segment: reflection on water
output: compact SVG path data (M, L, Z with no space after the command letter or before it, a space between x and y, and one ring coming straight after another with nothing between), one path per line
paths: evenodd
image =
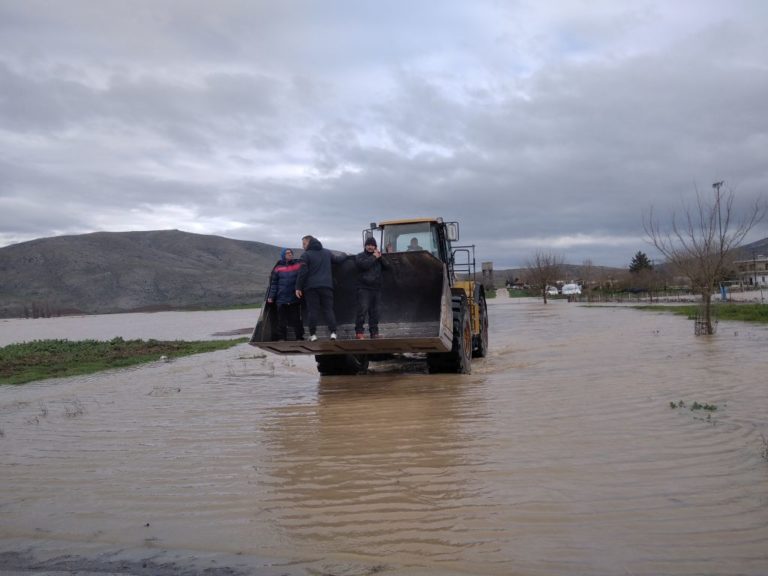
M273 455L273 471L263 485L269 489L266 504L274 512L273 519L279 527L313 547L316 542L338 541L343 552L353 554L365 551L385 556L387 550L397 550L411 561L428 556L438 559L455 555L455 510L458 504L479 496L467 473L473 464L471 446L475 439L462 437L464 383L458 376L431 383L426 377L373 378L362 386L350 378L325 379L320 383L317 401L312 407L298 405L282 408L265 423L266 438Z
M768 329L723 321L715 338L694 338L691 323L678 317L619 308L586 308L570 304L499 300L490 304L491 350L488 359L474 363L472 376L430 376L415 366L386 367L366 377L318 378L311 358L268 356L247 346L128 370L0 390L0 550L54 540L85 554L95 546L218 551L289 560L304 573L479 574L768 574L768 464L761 456L761 433L768 437L768 390L764 374ZM680 400L718 405L713 413L669 407ZM237 319L217 330L239 328L243 320Z

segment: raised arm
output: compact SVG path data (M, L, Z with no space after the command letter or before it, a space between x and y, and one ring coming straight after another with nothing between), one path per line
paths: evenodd
M331 253L332 262L339 264L343 263L349 256L345 253L336 254L332 252Z

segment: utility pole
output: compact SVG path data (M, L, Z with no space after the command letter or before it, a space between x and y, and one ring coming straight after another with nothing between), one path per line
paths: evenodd
M724 183L724 181L719 181L712 184L712 186L715 191L716 202L718 213L718 223L719 235L720 249L722 250L723 237L722 236L721 211L720 190Z

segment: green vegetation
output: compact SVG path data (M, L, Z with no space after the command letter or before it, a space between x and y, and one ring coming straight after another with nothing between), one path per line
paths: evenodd
M629 273L637 274L643 271L649 271L653 269L653 265L645 253L639 250L634 256L629 266Z
M715 411L718 409L716 405L712 404L706 403L701 404L696 401L694 401L690 409L692 411L700 410L711 411L709 412Z
M536 291L515 289L509 288L508 293L510 298L535 297L539 297L542 295Z
M699 403L698 401L694 401L690 406L690 410L693 411L703 410L711 412L717 411L718 408L717 405L706 403ZM677 403L673 402L675 401L670 402L670 407L673 409L686 407L685 401L681 400Z
M714 305L713 310L719 320L730 320L763 323L768 323L768 305L760 304L748 304L726 303ZM635 306L636 309L644 310L672 312L679 315L683 315L690 319L695 319L700 306L694 305L673 306L661 305L648 305L646 306Z
M246 339L206 341L188 341L126 340L118 337L108 341L85 340L81 341L57 340L41 340L0 347L0 384L20 384L40 379L87 374L107 369L124 367L159 360L164 357L168 359L205 352L225 349L246 341Z

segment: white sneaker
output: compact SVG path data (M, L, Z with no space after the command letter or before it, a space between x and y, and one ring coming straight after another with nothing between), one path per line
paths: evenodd
M337 336L335 332L331 332L330 336L330 340L336 340L337 338Z
M318 338L317 337L315 334L312 334L309 339L312 342L317 341Z

